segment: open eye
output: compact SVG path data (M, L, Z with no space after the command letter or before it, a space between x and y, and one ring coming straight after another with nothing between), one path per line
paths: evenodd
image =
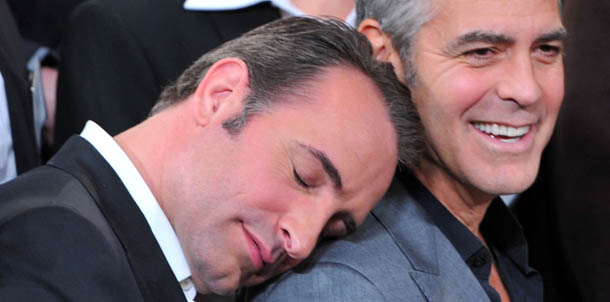
M478 48L466 51L463 55L470 64L477 67L486 65L493 62L497 55L499 51L491 47L481 47L483 48Z
M545 45L540 45L538 48L540 52L545 54L548 55L553 56L557 55L561 53L561 47L553 45L543 44Z
M473 62L476 64L480 64L480 63L489 61L490 60L497 54L497 50L494 49L490 47L480 47L482 48L477 48L469 50L465 52L464 53L464 57Z
M555 62L556 58L560 56L562 53L562 47L556 45L550 44L543 44L536 47L535 52L536 57L541 61L545 63L551 63Z
M493 50L490 48L476 48L478 49L471 50L466 52L465 55L477 58L485 58L490 56L494 54Z
M311 188L311 185L306 182L299 174L296 170L296 169L293 168L293 172L295 179L299 185L305 188Z

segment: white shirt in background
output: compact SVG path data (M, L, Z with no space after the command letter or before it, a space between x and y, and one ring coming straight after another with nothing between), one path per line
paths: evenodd
M238 10L264 2L269 2L274 6L280 9L283 18L294 16L304 16L305 14L298 8L292 4L290 0L225 0L221 1L215 0L186 0L183 7L187 10L212 11L225 10ZM354 8L348 16L345 21L348 25L355 26L356 16Z
M9 114L8 103L5 88L4 80L2 75L0 72L0 184L6 182L15 178L17 174L15 154L14 154L10 119Z

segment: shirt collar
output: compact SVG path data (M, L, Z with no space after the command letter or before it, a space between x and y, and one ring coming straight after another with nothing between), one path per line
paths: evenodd
M221 1L215 0L186 0L183 5L186 10L211 11L228 10L237 10L252 6L265 2L269 2L274 6L281 10L283 17L296 16L302 16L306 15L302 11L292 4L290 0L225 0ZM353 26L355 25L356 14L354 8L350 13L344 22Z
M80 135L90 143L102 156L108 163L116 173L141 211L149 225L151 230L172 270L177 280L182 284L191 279L191 273L175 232L150 189L136 168L128 157L112 137L93 121L88 121ZM190 292L183 287L187 298L193 299L195 295L195 290L189 288Z
M417 178L408 172L403 172L400 176L408 189L430 216L434 222L456 249L465 262L471 260L484 246L481 241L446 208ZM525 273L534 271L528 264L528 251L526 241L520 226L501 199L497 197L491 203L484 217L480 227L482 234L489 245L494 247L507 256Z

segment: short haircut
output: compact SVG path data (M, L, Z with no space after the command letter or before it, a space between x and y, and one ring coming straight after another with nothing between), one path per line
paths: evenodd
M316 80L316 76L332 67L347 66L361 72L373 81L385 101L386 110L394 128L398 142L398 156L401 163L410 165L417 162L422 146L422 128L408 90L396 77L391 64L378 62L372 57L372 49L366 37L339 20L307 17L293 17L272 22L257 28L234 40L228 42L205 54L192 65L172 84L164 89L158 102L151 111L152 115L174 104L179 103L194 93L210 66L222 59L231 57L243 60L248 68L250 93L246 98L244 108L241 114L227 121L222 125L232 134L237 135L251 115L262 112L279 103L287 101L287 96L298 96L304 93L303 89ZM305 97L292 98L305 101ZM345 100L345 105L349 107L349 100Z
M405 71L404 80L410 86L415 85L415 80L416 71L412 62L412 47L414 43L416 34L419 32L420 28L432 18L434 11L430 0L356 0L357 20L357 24L361 23L364 19L373 19L380 23L381 30L391 37L392 43L398 52L401 60L403 62Z

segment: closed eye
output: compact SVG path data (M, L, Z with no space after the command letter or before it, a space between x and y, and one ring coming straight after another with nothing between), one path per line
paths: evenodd
M296 170L296 169L293 168L293 172L295 179L299 185L305 188L311 188L311 184L310 186L307 182L306 183L303 179Z

